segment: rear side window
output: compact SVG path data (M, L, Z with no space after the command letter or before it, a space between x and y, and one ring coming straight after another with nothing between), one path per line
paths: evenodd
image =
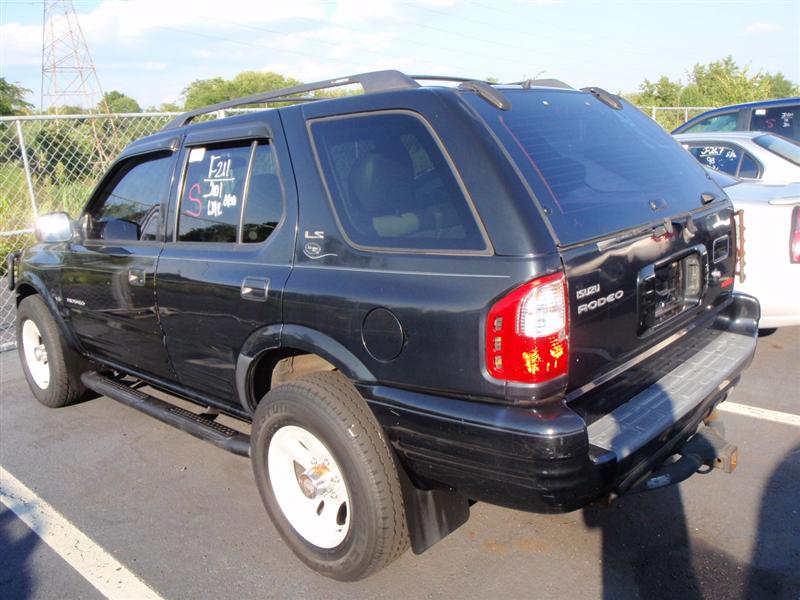
M739 169L739 165L743 154L742 150L736 146L719 144L702 144L698 145L690 145L686 148L701 164L714 170L721 171L733 176L736 176Z
M238 142L233 144L191 147L189 151L180 206L178 241L229 243L257 243L266 240L279 222L282 212L282 194L272 145L253 142Z
M797 140L800 139L800 125L798 125L798 119L800 119L800 105L789 106L766 108L757 108L752 110L750 129L754 131L763 131L779 135Z
M87 231L87 238L119 241L152 240L157 239L160 205L168 193L174 159L171 155L128 159L118 170L102 191L99 199L88 212Z
M356 245L392 249L478 251L484 250L486 245L469 203L461 189L442 151L421 119L405 113L384 113L315 121L310 128L324 177L328 186L338 218L348 238Z
M735 131L736 129L738 112L732 112L708 117L701 120L687 129L681 131L682 133Z
M755 179L760 177L760 170L758 164L753 157L746 153L742 157L742 161L739 168L738 177Z

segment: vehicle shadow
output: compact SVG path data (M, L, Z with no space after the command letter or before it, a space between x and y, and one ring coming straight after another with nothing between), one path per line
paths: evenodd
M747 575L745 598L749 600L764 598L795 600L800 597L800 509L796 502L797 495L795 491L800 481L800 443L787 453L787 454L771 475L764 492L761 504L756 542Z
M22 600L33 596L33 576L27 563L41 540L31 529L19 522L13 512L0 504L0 598ZM21 537L14 529L24 532Z
M609 508L591 506L584 509L583 514L586 526L602 529L602 561L603 599L613 599L634 597L647 598L680 598L684 600L701 599L703 595L693 567L692 554L683 503L677 485L659 490L617 499Z

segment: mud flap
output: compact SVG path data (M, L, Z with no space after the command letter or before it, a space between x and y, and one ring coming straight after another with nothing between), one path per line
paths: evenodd
M443 490L422 490L413 485L401 463L395 457L395 461L403 493L405 510L411 546L413 553L419 555L467 522L470 513L469 508L469 501L467 497L456 493Z

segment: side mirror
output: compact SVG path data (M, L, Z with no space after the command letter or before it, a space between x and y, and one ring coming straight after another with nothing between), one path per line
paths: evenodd
M38 241L48 243L67 242L72 240L73 235L72 222L68 214L64 212L56 212L43 215L37 218L35 226L35 235Z

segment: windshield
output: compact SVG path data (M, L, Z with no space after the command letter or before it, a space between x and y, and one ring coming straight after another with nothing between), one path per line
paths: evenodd
M623 100L621 110L616 110L588 93L558 90L504 90L513 106L509 111L487 110L475 103L515 159L548 216L561 244L573 243L662 219L667 216L701 207L701 193L717 189L693 158L658 125L636 108Z
M776 135L766 134L752 139L756 144L785 159L800 167L800 145L793 141Z

